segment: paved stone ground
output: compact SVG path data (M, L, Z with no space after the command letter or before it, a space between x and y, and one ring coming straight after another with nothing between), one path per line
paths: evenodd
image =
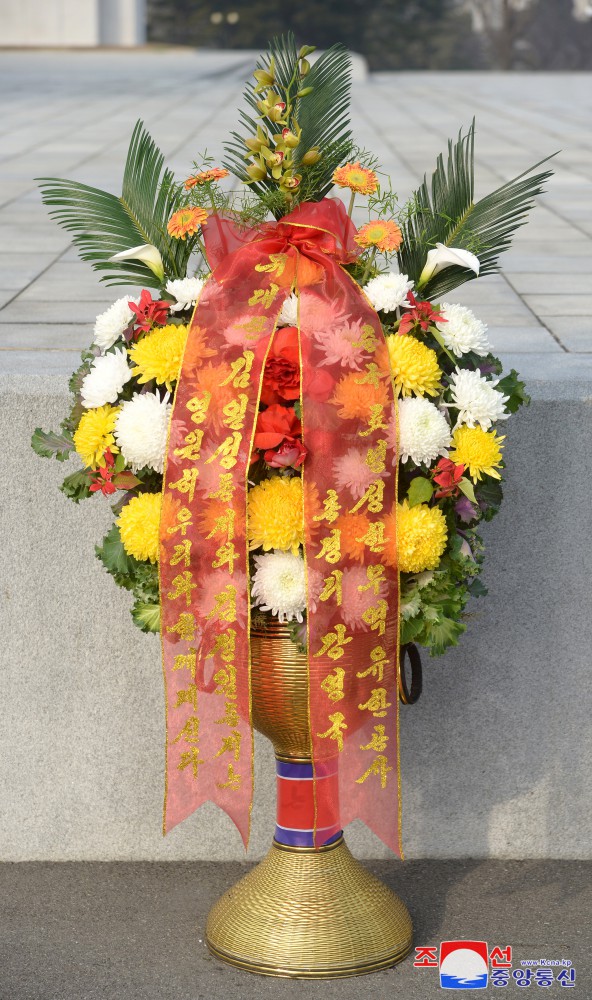
M224 139L236 123L242 84L252 69L252 54L161 50L129 52L1 52L0 67L0 363L16 371L72 370L79 350L90 342L94 316L125 290L102 287L89 266L79 261L67 234L47 217L33 179L39 175L65 176L119 192L128 141L136 118L142 117L180 178L187 174L196 153L206 148L219 159ZM353 85L353 119L359 142L378 153L401 198L408 196L425 170L431 171L436 156L461 127L477 116L477 194L481 196L551 152L561 150L549 190L505 257L503 274L465 285L453 298L473 306L490 327L491 340L500 353L524 355L520 367L538 378L557 372L592 374L592 339L588 302L592 287L592 146L589 129L592 100L589 75L559 74L378 74ZM567 354L589 355L568 360Z
M215 1000L266 998L270 1000L355 1000L430 999L443 996L435 969L414 969L411 957L395 968L359 978L318 982L291 981L250 975L220 963L209 955L203 942L206 913L216 898L246 871L241 864L34 864L0 865L0 997L4 1000ZM416 944L438 946L442 940L486 940L490 948L512 946L513 969L520 968L520 959L570 959L577 973L571 996L587 1000L592 996L589 923L591 862L410 861L402 865L376 861L367 865L405 899L413 916ZM512 980L502 997L515 998L519 990ZM530 996L547 995L533 977ZM557 998L563 988L555 981L548 995Z

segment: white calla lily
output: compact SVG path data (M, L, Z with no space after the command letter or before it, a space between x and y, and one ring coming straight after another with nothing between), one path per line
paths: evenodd
M164 267L161 255L157 248L151 244L144 244L116 254L108 259L113 262L119 262L127 260L139 260L146 264L160 281L164 281Z
M418 281L418 288L424 285L436 274L447 267L455 265L473 270L477 276L481 267L478 257L469 251L460 248L450 247L438 242L435 248L428 252L426 263Z

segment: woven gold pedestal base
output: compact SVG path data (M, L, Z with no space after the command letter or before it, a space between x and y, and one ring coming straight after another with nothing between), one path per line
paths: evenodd
M353 858L341 837L337 842L320 849L288 847L275 842L265 859L225 894L210 911L206 928L206 942L211 952L224 961L248 971L265 975L312 979L355 976L391 966L405 957L412 947L412 924L406 907L396 895Z

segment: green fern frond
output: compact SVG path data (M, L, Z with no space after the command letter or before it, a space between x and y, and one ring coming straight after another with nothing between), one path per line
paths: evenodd
M110 262L109 257L147 242L156 246L161 254L167 276L175 278L185 275L191 244L172 239L167 232L167 221L181 199L171 171L164 169L164 158L142 122L138 120L133 132L127 156L122 187L122 196L118 197L108 192L75 181L51 178L38 178L44 204L50 207L50 215L64 228L73 234L73 241L83 260L89 261L96 270L108 272L100 279L108 284L135 284L158 289L160 283L152 271L139 261Z
M447 166L440 154L430 184L425 176L420 188L413 195L405 218L400 220L403 242L398 257L400 270L417 282L426 262L428 252L438 243L470 251L480 259L480 276L499 270L498 259L502 252L510 247L514 232L525 223L536 196L541 193L553 171L547 170L532 176L532 172L552 157L547 157L478 202L474 203L474 120L464 138L460 133L456 144L449 140ZM422 297L434 299L476 276L473 271L452 265L441 271L421 288Z

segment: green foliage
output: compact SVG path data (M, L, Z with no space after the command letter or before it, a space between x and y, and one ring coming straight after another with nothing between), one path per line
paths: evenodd
M132 592L135 598L131 613L135 624L145 632L158 632L160 624L158 567L152 563L139 561L127 554L122 543L118 526L114 524L105 536L101 545L95 547L96 555L118 585Z
M321 159L308 175L304 170L300 200L320 200L331 190L334 170L349 157L352 149L352 136L349 117L351 78L351 62L346 49L341 45L333 45L312 65L306 84L312 88L312 93L298 102L297 118L302 131L300 144L296 151L296 169L301 170L299 158L313 147L318 147L322 154Z
M273 39L266 54L257 61L257 71L269 71L273 59L275 82L273 88L289 106L289 127L296 131L296 124L301 129L300 141L293 154L294 170L303 175L301 185L293 195L280 197L272 207L273 214L278 218L301 200L319 200L327 194L332 185L332 176L336 167L347 159L353 149L349 118L351 67L348 51L341 45L333 45L313 64L304 80L306 95L298 98L298 50L293 34L289 33ZM225 145L226 158L225 165L233 174L252 188L264 200L269 193L277 194L278 184L270 177L252 183L246 169L247 148L243 139L255 136L259 124L271 137L282 127L259 112L257 101L261 98L250 80L245 87L244 98L249 110L241 110L240 117L246 133L232 132L232 140ZM322 153L319 162L309 167L301 163L302 157L314 147Z
M450 535L449 548L435 571L417 575L401 574L401 643L413 641L428 648L433 656L441 655L449 647L457 644L460 636L466 628L464 611L470 596L480 596L487 592L478 579L482 561L482 541L473 529L464 533L473 553L473 558L461 551L463 539L454 528L453 514L448 515Z
M53 457L62 462L68 459L74 448L71 436L65 434L58 434L52 431L46 432L40 428L36 428L31 439L31 446L38 456L43 457Z
M50 215L64 228L73 234L73 240L83 260L89 261L96 270L106 272L100 280L110 284L131 284L153 288L161 287L159 280L146 264L136 260L109 262L114 254L145 244L155 245L162 256L166 276L173 278L184 277L189 256L193 245L191 241L174 240L167 232L167 222L179 201L179 192L171 172L164 168L164 158L142 122L138 120L133 132L126 160L121 197L69 179L39 178L43 202L51 208Z
M134 624L146 633L158 633L160 630L160 605L157 603L148 603L138 600L132 606L131 613Z
M86 471L87 470L79 470L66 477L60 487L61 492L67 497L76 503L93 495L90 491L91 480Z
M503 499L503 489L500 481L488 476L476 485L475 491L478 502L482 512L482 516L485 521L490 521L499 510Z
M531 400L526 390L525 383L519 378L519 374L514 368L504 378L500 379L497 389L509 397L506 406L507 411L512 414L516 412L522 405L529 405Z
M122 543L118 526L114 523L104 538L102 544L95 546L95 552L97 557L101 562L106 570L113 576L117 584L128 589L132 589L136 568L140 565L137 560L127 554Z
M480 276L497 271L499 255L510 246L513 233L525 223L535 197L543 191L543 186L553 172L549 170L530 176L531 172L551 157L541 161L478 202L474 203L474 120L465 136L460 133L456 144L449 140L447 166L440 154L430 183L425 175L422 185L413 195L407 216L399 220L403 234L403 242L398 255L400 270L417 283L426 262L428 251L438 243L472 252L478 256L480 263ZM433 276L421 289L422 298L434 299L476 276L472 270L451 265Z
M422 503L428 502L431 498L433 494L433 486L430 480L422 476L418 476L412 479L407 493L408 503L410 508Z

